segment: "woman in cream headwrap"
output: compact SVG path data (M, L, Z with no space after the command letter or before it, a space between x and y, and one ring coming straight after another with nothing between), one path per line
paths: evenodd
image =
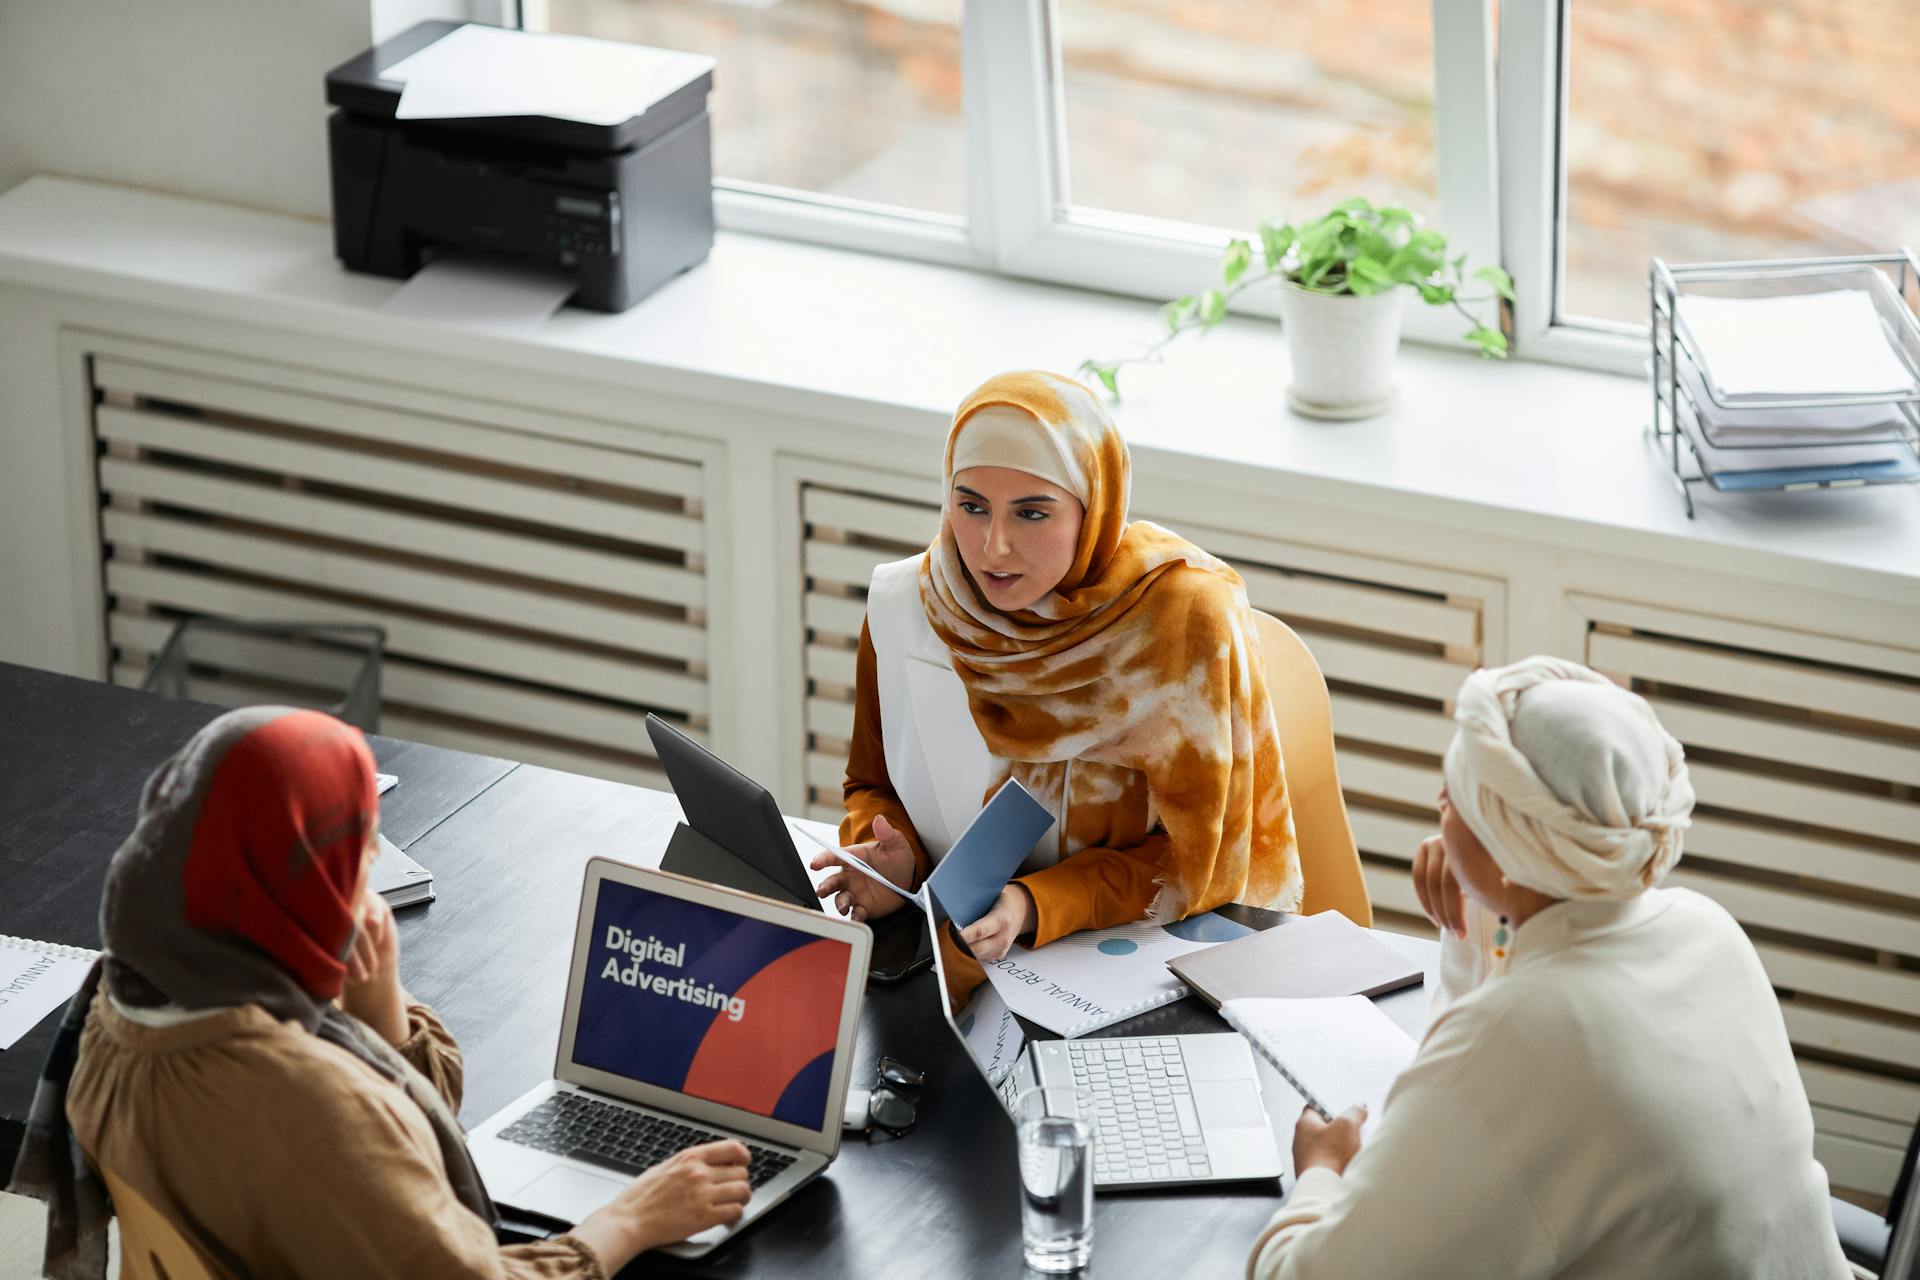
M895 883L917 886L1000 783L1014 777L1056 814L1056 824L986 916L961 932L975 956L996 960L1021 935L1039 945L1076 930L1139 920L1174 920L1233 901L1294 908L1302 885L1275 726L1244 585L1232 568L1164 529L1128 517L1130 477L1126 446L1098 398L1077 382L1047 373L1014 373L990 379L960 406L947 439L941 532L925 554L875 570L858 657L856 714L841 839ZM862 918L896 910L903 900L861 876L841 870L822 884Z
M1439 1015L1389 1097L1376 1134L1361 1150L1359 1110L1327 1122L1304 1112L1295 1133L1296 1185L1251 1254L1247 1275L1263 1280L1364 1276L1611 1277L1735 1280L1848 1276L1831 1220L1825 1172L1813 1157L1811 1117L1776 1001L1751 944L1723 908L1687 890L1654 887L1677 860L1694 798L1681 752L1644 700L1574 662L1538 657L1469 677L1458 696L1457 733L1446 755L1441 834L1424 842L1415 865L1422 902L1456 951L1485 938L1480 984Z

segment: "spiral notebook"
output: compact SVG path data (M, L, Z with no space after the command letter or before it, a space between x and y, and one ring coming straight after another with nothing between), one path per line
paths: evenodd
M1369 1137L1383 1113L1389 1090L1417 1053L1417 1043L1369 999L1358 995L1326 998L1263 998L1229 999L1220 1006L1221 1015L1323 1116L1333 1117L1355 1104L1366 1104L1369 1114L1362 1133Z
M1165 967L1170 959L1249 934L1249 928L1211 912L1163 926L1144 922L1074 933L1033 951L1015 944L1002 960L984 965L989 980L1013 1012L1062 1036L1075 1037L1175 1002L1189 994L1189 988Z
M64 1007L81 985L99 952L87 949L0 935L0 1050L10 1049L52 1011Z

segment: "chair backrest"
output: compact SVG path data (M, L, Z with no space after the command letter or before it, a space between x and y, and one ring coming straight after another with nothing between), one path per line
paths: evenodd
M1888 1205L1887 1215L1890 1231L1885 1263L1880 1272L1881 1280L1920 1280L1920 1122L1917 1122L1911 1136L1903 1165Z
M1266 684L1278 727L1304 882L1303 915L1333 909L1364 926L1372 925L1372 907L1338 776L1328 691L1318 664L1302 640L1285 623L1256 610L1255 619L1264 661Z
M231 1273L187 1236L133 1188L108 1170L101 1172L120 1224L121 1280L235 1280Z

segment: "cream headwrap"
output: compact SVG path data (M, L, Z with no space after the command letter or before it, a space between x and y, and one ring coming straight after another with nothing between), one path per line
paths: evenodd
M1048 481L1073 494L1084 505L1089 501L1089 487L1083 470L1049 430L1037 429L1033 415L1026 409L1004 404L987 404L966 418L954 442L950 471L954 475L973 467L999 467L1024 472Z
M1463 683L1456 705L1457 732L1446 753L1444 769L1450 801L1509 880L1557 898L1626 900L1658 882L1678 860L1694 797L1680 744L1662 728L1646 701L1578 663L1539 655L1505 667L1477 671Z

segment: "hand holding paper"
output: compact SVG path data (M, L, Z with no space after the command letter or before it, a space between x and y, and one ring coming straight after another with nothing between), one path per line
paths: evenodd
M1016 781L1008 781L994 794L928 878L927 887L937 910L963 927L973 924L992 908L1015 871L1053 824L1053 816ZM810 833L806 833L826 851L812 863L815 870L836 861L861 874L857 877L837 875L820 882L821 893L844 893L854 897L853 919L890 912L909 899L913 850L884 817L875 817L876 840L857 847L867 853L866 859L854 850L834 848Z
M875 818L876 839L850 849L833 846L800 824L791 824L825 852L811 860L810 868L817 871L833 867L847 867L859 875L838 872L819 881L818 892L822 898L837 894L837 906L856 921L890 913L909 898L906 885L911 883L914 858L912 848L901 834L882 817ZM865 850L899 876L887 875L860 856L856 849Z

